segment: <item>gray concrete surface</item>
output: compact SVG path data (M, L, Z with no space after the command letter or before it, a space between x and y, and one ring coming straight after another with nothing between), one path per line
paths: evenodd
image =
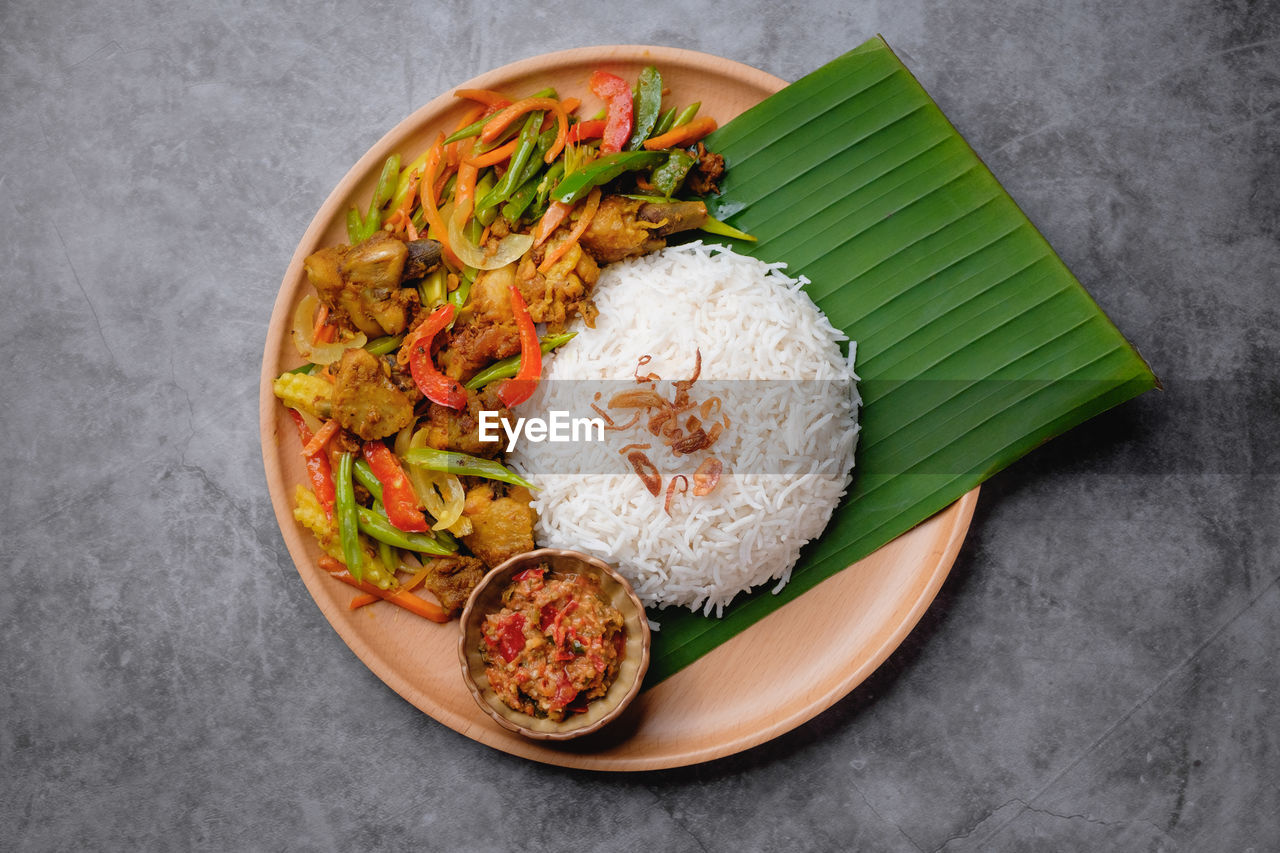
M1280 557L1280 416L1280 243L1280 4L1224 0L795 3L501 4L79 3L8 0L0 7L0 356L0 521L5 587L0 606L0 847L15 850L471 850L1264 851L1280 849ZM415 106L478 72L533 54L582 44L659 43L724 55L792 80L876 33L884 33L1078 276L1163 377L1166 386L1051 443L988 483L959 562L920 627L876 675L812 723L747 753L691 769L632 775L591 775L536 765L484 748L425 717L386 688L348 651L314 606L285 553L265 488L256 427L257 374L269 310L291 251L329 189L368 146Z

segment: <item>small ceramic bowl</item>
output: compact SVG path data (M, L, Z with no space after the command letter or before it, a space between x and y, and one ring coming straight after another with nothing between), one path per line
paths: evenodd
M602 560L580 552L552 549L537 549L514 557L488 572L472 592L461 616L461 632L458 648L464 680L479 706L501 726L529 738L543 740L567 740L597 731L620 716L639 691L649 663L651 636L643 606L625 578ZM571 715L561 721L535 717L511 708L490 688L481 651L483 622L486 615L502 609L501 595L515 575L541 563L547 563L553 572L587 574L598 578L602 593L623 616L625 628L625 651L617 676L606 695L590 702L585 712Z

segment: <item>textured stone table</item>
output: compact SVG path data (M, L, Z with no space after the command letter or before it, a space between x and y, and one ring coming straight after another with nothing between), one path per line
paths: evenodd
M460 2L356 8L353 4L55 4L9 0L0 7L0 279L7 304L0 316L1 539L6 592L0 600L0 847L19 850L541 849L999 851L1046 850L1274 850L1280 847L1280 586L1280 450L1280 297L1280 7L1273 3L1116 2L650 3L619 13L600 3L528 4L515 11ZM752 751L696 768L635 775L592 775L536 765L487 749L437 724L394 695L351 654L313 606L282 545L266 491L257 438L257 373L270 306L293 248L330 187L381 133L430 97L486 69L549 50L586 44L657 43L721 54L792 80L879 32L885 35L1166 385L1050 444L988 482L961 558L922 624L872 679L806 726Z

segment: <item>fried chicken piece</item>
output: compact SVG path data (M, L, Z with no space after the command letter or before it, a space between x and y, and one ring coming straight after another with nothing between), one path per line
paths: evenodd
M637 257L664 247L666 241L652 237L653 226L649 223L641 223L636 214L645 202L616 195L603 196L595 215L581 238L581 244L597 263L610 263L630 257Z
M472 521L473 533L462 538L463 543L490 568L495 567L511 557L534 549L533 534L535 514L530 505L532 496L524 487L510 487L500 497L492 482L484 482L467 490L463 514Z
M380 231L355 246L334 246L320 250L305 258L304 267L308 280L315 288L320 301L329 307L333 321L349 325L371 337L398 334L405 331L418 308L419 300L416 289L401 287L407 276L418 277L439 265L440 247L436 241L420 240L408 244L385 231Z
M495 412L499 420L510 417L510 411L504 406L491 385L477 392L469 393L465 410L459 411L432 403L426 412L427 443L430 447L441 450L457 451L480 457L493 458L503 450L504 443L500 430L496 431L500 437L498 441L486 442L480 440L479 431L480 412L485 411Z
M725 164L722 155L707 151L704 145L700 141L697 146L698 161L688 175L686 186L692 193L702 196L710 195L719 191L717 183L725 173Z
M333 391L332 412L339 425L366 440L380 439L395 433L409 424L414 418L414 407L411 399L390 380L390 366L362 348L345 350L338 365Z
M600 263L608 263L631 257L638 257L665 247L665 236L701 227L706 222L707 212L704 202L698 201L644 202L619 196L606 196L601 202L599 209L581 239L584 248Z
M464 313L449 335L447 346L440 354L439 361L444 374L463 383L492 362L518 354L520 350L519 332L510 303L510 285L516 281L516 265L512 263L499 269L481 272L472 286Z
M581 316L588 326L593 326L598 312L591 298L591 292L599 277L599 267L592 255L585 251L580 243L576 243L554 264L544 273L539 271L538 267L549 251L569 238L570 228L562 227L545 243L525 255L521 260L516 275L519 287L534 323L548 323L548 331L553 334L562 331L574 316Z
M422 563L428 572L423 582L424 587L434 595L451 618L457 616L463 608L471 592L487 571L483 562L476 557L457 555L426 560Z

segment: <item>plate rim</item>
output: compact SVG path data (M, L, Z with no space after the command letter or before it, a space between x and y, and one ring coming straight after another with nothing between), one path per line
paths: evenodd
M856 688L898 648L931 605L951 569L968 532L980 487L976 487L923 523L946 523L944 543L920 574L925 580L901 619L865 659L807 705L760 728L685 753L651 756L636 754L598 755L587 752L557 750L539 742L507 740L502 729L486 726L487 718L473 719L435 702L397 669L384 669L369 641L349 624L333 618L322 603L320 576L302 569L307 556L302 531L294 520L279 454L279 407L272 391L274 355L280 348L292 310L293 286L301 273L302 262L325 231L331 229L335 212L396 148L405 137L457 101L451 93L458 88L490 88L493 82L553 67L593 61L603 64L613 61L629 64L649 60L660 66L665 62L717 68L721 74L729 70L746 84L775 92L788 84L785 80L744 63L700 51L644 44L611 44L572 48L531 56L500 66L448 88L395 124L350 167L319 207L296 246L276 294L264 344L259 393L259 440L269 494L277 524L294 567L323 617L362 664L403 699L439 723L475 741L514 756L557 766L598 771L647 771L687 766L726 757L765 743L813 719ZM841 572L802 594L775 613L817 594ZM702 657L713 658L717 649Z

